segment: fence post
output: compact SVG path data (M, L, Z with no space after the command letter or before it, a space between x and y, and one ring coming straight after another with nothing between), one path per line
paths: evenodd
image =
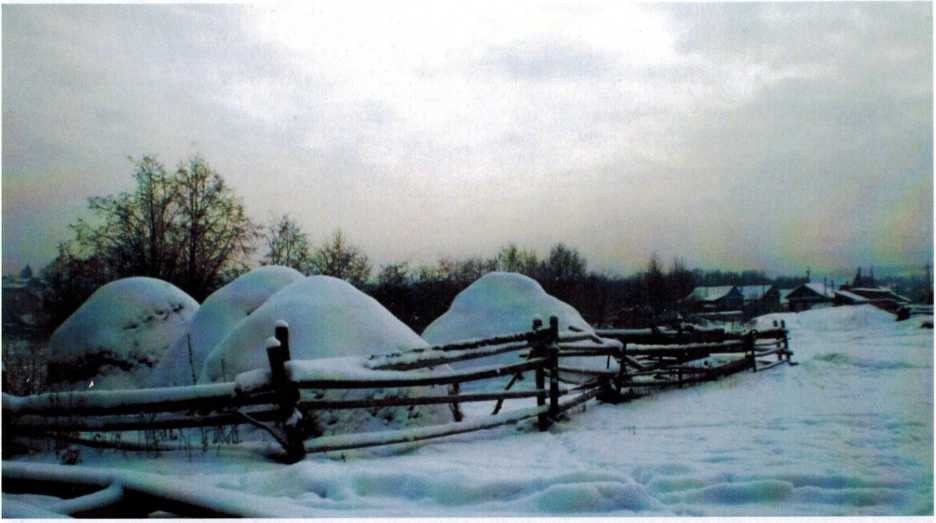
M275 338L278 343L267 347L267 354L271 370L271 381L277 395L285 432L287 457L290 462L297 462L305 458L304 440L299 423L301 415L296 408L300 394L294 383L290 382L286 374L285 363L290 360L290 354L288 326L283 322L278 322L275 328Z
M559 351L558 340L559 336L558 331L558 319L555 315L550 317L548 350L549 357L548 362L550 369L550 397L549 416L553 421L557 420L559 413Z
M744 348L749 352L750 356L751 364L753 372L757 373L757 366L756 357L754 349L756 333L757 331L753 330L748 332L745 336L744 341Z
M542 321L538 318L533 320L532 327L534 334L532 342L531 357L536 358L543 356L544 349L543 338L541 329L542 325ZM542 391L545 389L545 373L544 364L541 364L536 367L535 374L535 386L538 391ZM538 427L541 432L547 430L549 425L548 414L543 413L538 416ZM537 406L542 408L546 403L546 399L544 394L541 392L537 395Z

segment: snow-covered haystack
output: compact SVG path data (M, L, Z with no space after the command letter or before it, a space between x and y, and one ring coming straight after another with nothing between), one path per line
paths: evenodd
M273 295L251 315L243 320L211 351L202 370L200 382L228 381L238 373L259 368L269 368L264 341L274 334L276 323L281 320L288 323L292 360L302 360L387 353L406 348L427 346L426 342L372 298L345 281L327 276L312 276L290 284Z
M268 370L269 365L264 342L274 334L277 322L285 321L289 327L291 360L314 360L309 364L319 375L333 379L364 379L382 372L366 369L363 364L367 355L395 352L401 349L428 347L427 343L376 301L345 281L327 276L311 276L288 285L272 296L252 314L239 323L210 353L200 375L200 382L232 381L238 373L258 369ZM446 405L428 405L413 408L395 407L315 412L321 434L343 434L451 421L451 415ZM353 400L392 396L404 397L431 394L446 394L445 387L317 391L312 393L316 400Z
M280 289L304 277L301 273L289 267L277 266L264 266L246 273L210 295L201 306L193 318L189 332L176 340L155 371L150 381L152 386L172 386L191 385L196 381L204 362L213 348L242 321L251 314Z
M455 297L448 311L431 323L422 334L425 340L433 344L444 344L460 340L488 337L531 330L533 318L541 318L546 326L550 316L558 317L560 334L572 334L570 326L584 333L594 334L594 330L572 306L546 293L537 281L521 274L502 272L491 272L477 280ZM473 360L461 363L466 367L492 364L496 362L505 363L519 362L517 353L507 353L496 357ZM598 358L563 359L562 366L593 367ZM602 340L605 345L618 346L618 342L611 340ZM601 360L601 369L605 368L605 361Z
M431 323L423 332L423 338L433 344L442 344L467 339L488 337L496 335L530 330L533 318L538 317L546 324L550 315L558 316L560 331L566 331L571 326L593 334L593 329L573 307L546 293L537 281L521 274L502 272L491 272L480 278L456 296L448 311Z
M192 319L199 307L198 303L184 292L168 282L148 277L132 277L114 281L99 288L54 332L50 340L49 381L61 389L88 388L93 381L93 388L115 389L120 388L136 388L147 379L153 368L174 342L188 330Z

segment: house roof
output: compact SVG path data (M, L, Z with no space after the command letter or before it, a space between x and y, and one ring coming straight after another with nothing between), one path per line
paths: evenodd
M758 300L764 296L769 291L772 286L770 285L749 285L745 286L737 286L746 301Z
M791 288L787 289L779 289L780 303L784 304L788 303L788 296L796 289L794 288Z
M709 287L695 287L691 293L682 300L685 302L707 302L716 301L728 295L736 286L711 286Z
M823 283L805 283L794 289L789 293L791 294L796 293L802 289L804 289L808 292L830 300L834 298L834 290Z
M891 298L899 301L910 302L911 300L898 294L891 289L884 287L862 287L856 288L849 289L855 294L857 294L869 299L880 298Z
M849 291L841 290L835 291L835 295L845 298L848 301L852 303L867 303L868 300L864 297L853 293Z

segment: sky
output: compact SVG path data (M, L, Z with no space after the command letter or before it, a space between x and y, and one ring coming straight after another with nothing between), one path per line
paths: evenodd
M339 228L379 266L389 262L431 263L440 257L490 256L509 241L544 253L557 241L576 247L597 270L627 273L640 269L654 252L665 262L678 255L691 266L793 273L865 265L923 265L933 258L933 36L931 3L640 4L603 2L312 2L246 5L2 6L2 272L48 264L78 218L88 216L87 198L131 190L132 159L152 153L169 168L200 154L234 187L252 217L263 223L289 212L317 244Z

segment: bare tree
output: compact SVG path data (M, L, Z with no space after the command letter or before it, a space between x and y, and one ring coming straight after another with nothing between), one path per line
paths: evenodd
M279 265L291 267L305 274L311 272L313 261L312 248L306 234L288 214L284 214L278 220L267 227L265 233L267 253L261 262L266 265Z
M345 280L358 287L362 287L369 277L371 269L367 256L358 248L348 243L340 228L332 236L321 248L317 250L313 258L312 269L313 273L337 277Z
M243 205L221 177L203 159L196 157L183 164L171 176L153 156L145 156L134 164L135 191L89 199L89 208L95 217L89 221L80 218L72 227L75 232L75 240L64 244L59 257L45 273L65 290L69 287L65 281L69 274L82 273L81 265L92 265L103 281L130 276L148 276L163 279L178 286L200 301L225 281L246 267L246 260L257 234L257 228L246 215Z
M135 163L134 181L136 186L134 192L100 197L89 198L89 208L95 216L94 225L80 218L72 227L76 234L77 249L81 252L98 256L114 274L150 276L172 281L176 272L179 253L176 243L179 232L176 221L179 209L176 185L160 163L153 156L145 156Z
M173 181L177 188L179 204L178 220L182 235L181 261L183 265L183 288L198 300L202 300L223 281L225 273L235 273L246 269L245 259L253 249L253 243L258 233L258 227L248 218L241 202L218 174L201 157L194 157L178 168Z

